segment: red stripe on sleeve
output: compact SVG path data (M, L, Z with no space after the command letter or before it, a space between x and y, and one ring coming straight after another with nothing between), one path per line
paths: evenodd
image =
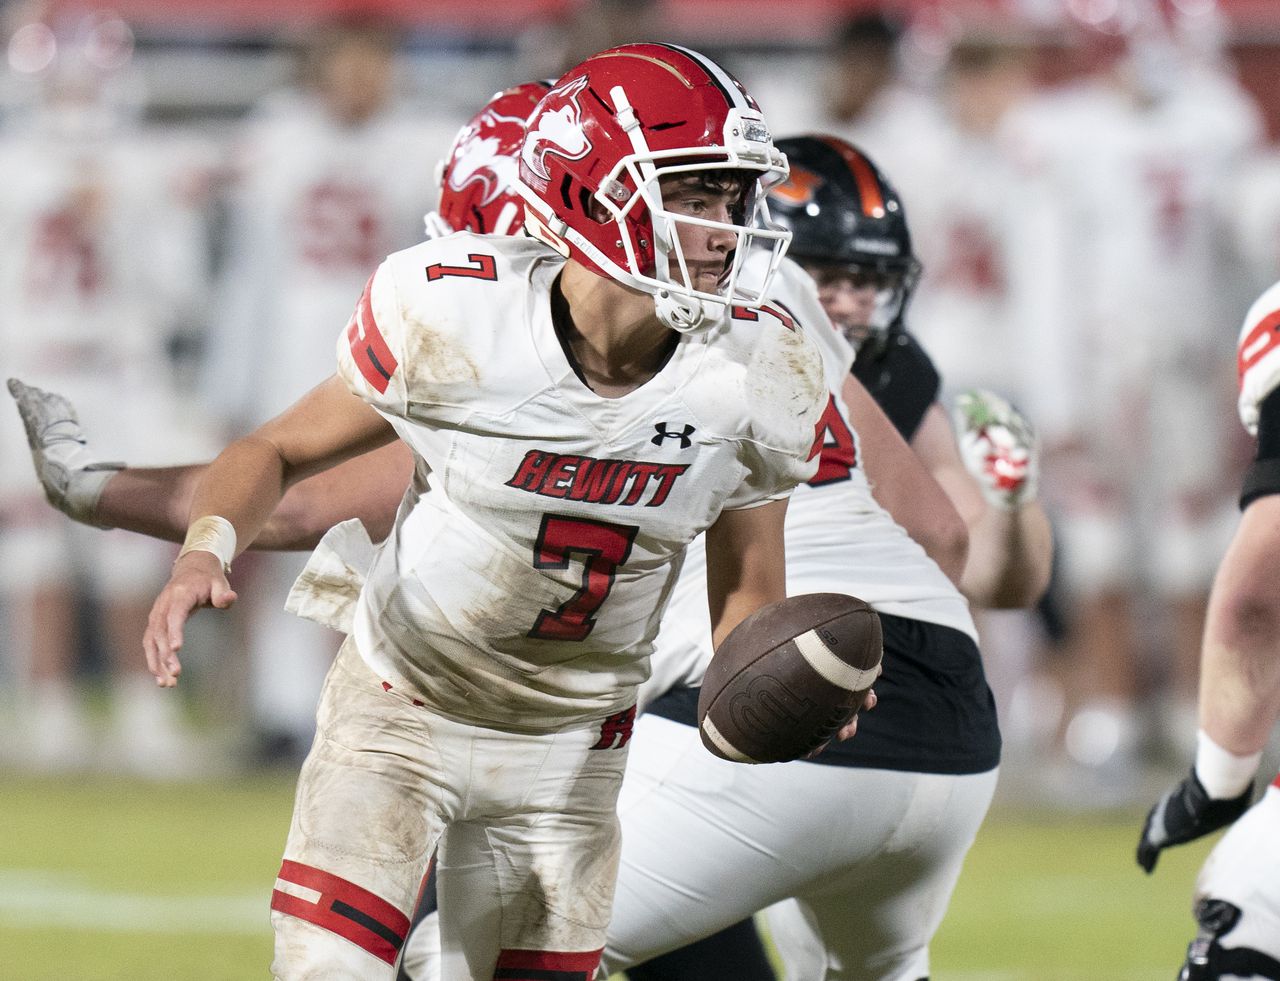
M1238 350L1238 382L1242 388L1247 370L1280 344L1280 309L1266 317L1257 324L1242 341Z
M385 393L390 380L399 366L377 325L371 306L371 292L373 281L372 276L366 286L347 328L347 338L354 360L367 382L381 394Z

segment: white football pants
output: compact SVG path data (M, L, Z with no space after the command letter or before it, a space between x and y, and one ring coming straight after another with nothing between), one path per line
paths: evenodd
M604 741L596 728L537 735L519 735L453 722L383 686L348 639L328 675L318 711L316 740L302 769L284 861L271 902L276 937L273 975L280 979L391 979L430 855L446 826L450 831L440 868L444 976L453 981L490 981L500 969L511 977L547 970L566 979L591 977L604 942L617 866L618 832L615 804L627 754L626 747L592 749Z

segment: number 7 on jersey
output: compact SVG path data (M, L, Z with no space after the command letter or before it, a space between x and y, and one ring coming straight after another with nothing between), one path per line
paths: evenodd
M566 641L583 641L595 626L595 614L608 596L615 580L617 568L627 559L638 530L637 526L624 526L606 522L552 515L544 515L534 550L534 567L541 569L567 569L572 556L582 556L583 569L581 586L571 598L554 611L543 610L528 633L531 638Z

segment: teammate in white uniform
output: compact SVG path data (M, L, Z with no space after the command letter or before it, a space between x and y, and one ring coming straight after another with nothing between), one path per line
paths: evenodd
M1162 735L1175 738L1185 730L1194 697L1196 662L1212 571L1230 532L1230 421L1225 407L1231 381L1216 353L1235 326L1234 301L1223 193L1241 156L1258 134L1258 116L1229 78L1187 65L1166 37L1134 35L1102 71L1073 87L1038 114L1044 160L1059 185L1067 232L1065 273L1070 289L1059 294L1067 329L1052 332L1075 343L1076 355L1053 366L1076 388L1069 396L1071 429L1056 433L1048 460L1059 499L1064 584L1073 597L1071 659L1075 666L1064 745L1071 760L1091 766L1100 799L1125 800L1135 786L1141 707L1160 687L1169 694L1154 706L1176 724ZM1146 682L1150 642L1175 652L1155 686ZM1153 635L1144 606L1167 612L1168 638ZM1074 797L1090 771L1075 770L1067 783Z
M118 17L94 14L61 18L55 28L35 20L14 33L8 85L24 84L30 101L14 110L0 138L0 358L7 371L66 392L92 413L110 416L116 422L102 449L142 463L201 458L214 444L199 441L178 401L169 344L196 327L207 289L203 198L197 192L211 156L200 142L136 125L127 65L133 36ZM122 765L152 775L185 767L175 706L158 702L132 651L151 596L171 562L170 549L123 535L88 535L46 511L17 466L0 466L0 585L12 632L4 656L18 710L2 754L12 766L75 768ZM113 671L113 730L106 741L95 736L79 704L75 675L77 651L75 604L85 591L100 601L101 616L94 619ZM22 429L11 416L0 421L0 458L10 462L24 445ZM155 433L155 418L171 420L164 432Z
M827 402L819 352L783 318L752 309L762 298L739 278L747 256L763 244L775 268L789 235L764 221L763 191L786 172L757 108L729 75L696 52L659 45L630 45L591 57L544 95L528 124L519 171L528 227L541 242L461 233L394 254L375 273L339 343L339 373L279 417L219 455L196 489L187 544L155 606L143 646L160 685L176 684L183 622L197 605L227 606L234 598L224 574L240 540L251 541L293 480L400 437L415 451L415 480L358 600L354 629L326 682L273 905L277 975L296 978L320 969L390 977L429 853L449 825L439 856L445 977L516 977L548 971L586 979L598 964L616 868L618 831L615 808L637 685L687 542L708 531L708 601L717 638L785 589L781 536L787 494L816 468L815 428Z
M1162 848L1194 840L1229 824L1233 825L1206 860L1195 889L1195 914L1201 930L1189 948L1181 979L1189 981L1247 978L1280 979L1280 776L1275 779L1251 809L1253 782L1266 743L1280 717L1280 596L1275 588L1280 568L1280 285L1276 283L1249 309L1240 336L1237 355L1240 389L1239 408L1242 421L1258 441L1256 461L1245 478L1240 500L1243 516L1215 577L1202 650L1198 748L1191 774L1163 797L1148 815L1138 847L1138 863L1150 874Z

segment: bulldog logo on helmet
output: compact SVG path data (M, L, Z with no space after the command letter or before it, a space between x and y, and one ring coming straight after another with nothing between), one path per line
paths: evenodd
M577 96L587 86L588 78L582 75L563 86L549 91L542 101L543 108L531 123L522 150L522 160L532 173L543 180L550 180L550 174L545 161L547 154L555 154L569 160L577 160L586 156L593 147L581 126L581 110Z
M446 180L452 191L461 192L468 184L479 183L483 189L482 197L477 206L484 207L513 185L518 175L518 166L513 156L504 147L511 148L519 144L524 132L524 119L486 111L475 127L461 137L452 155Z

